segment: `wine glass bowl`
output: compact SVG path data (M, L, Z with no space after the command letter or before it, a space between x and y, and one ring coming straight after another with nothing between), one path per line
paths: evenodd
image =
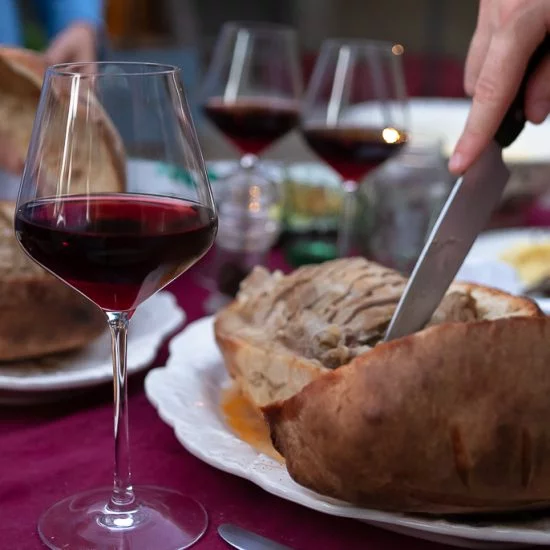
M217 232L217 212L177 67L144 63L99 63L55 65L46 71L16 208L15 232L21 246L32 259L97 305L105 314L112 337L114 377L114 429L115 466L113 488L95 489L60 501L43 514L39 522L39 534L49 548L123 548L134 550L187 548L205 532L208 517L198 502L173 490L155 487L132 487L130 463L127 397L126 341L129 321L139 305L198 261L212 245ZM185 185L174 178L139 178L143 166L170 167L172 172L185 171L188 175Z
M370 128L363 128L356 126L339 126L323 128L313 125L304 128L303 132L306 141L310 147L346 181L355 183L358 185L365 176L396 153L406 140L406 134L392 127L387 127L382 129Z
M404 80L400 59L401 50L386 42L359 40L346 41L330 40L323 43L304 98L300 124L302 134L309 147L342 177L345 191L343 212L338 241L339 256L346 256L351 252L355 208L356 190L365 176L400 150L407 140L408 118Z
M289 27L274 24L229 22L224 25L216 44L211 62L208 69L202 92L204 99L203 110L212 123L229 139L234 143L242 154L257 155L278 139L282 137L297 125L299 114L299 101L302 91L302 79L298 57L295 31Z
M227 101L222 97L215 97L208 100L204 106L205 113L220 131L231 140L243 154L249 154L258 155L275 141L287 134L298 122L297 105L292 100L258 97L249 97L241 98L237 101Z

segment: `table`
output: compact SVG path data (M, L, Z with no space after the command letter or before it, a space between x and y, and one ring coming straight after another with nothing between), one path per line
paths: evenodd
M171 429L159 419L155 410L148 402L143 391L143 375L136 375L129 380L130 416L134 483L170 487L195 497L207 507L210 521L207 533L194 548L201 550L229 548L215 533L219 523L232 522L278 540L298 550L326 549L331 550L394 550L405 548L412 550L438 550L444 546L398 535L354 521L323 515L270 495L247 481L214 469L189 454L176 439ZM44 548L38 537L36 527L38 516L51 504L78 491L111 484L113 448L111 386L104 385L83 395L76 395L63 402L25 407L0 407L0 548L8 550L37 550ZM170 286L191 322L203 315L201 305L208 292L196 285L192 270ZM163 346L152 366L163 365L167 357L167 345Z

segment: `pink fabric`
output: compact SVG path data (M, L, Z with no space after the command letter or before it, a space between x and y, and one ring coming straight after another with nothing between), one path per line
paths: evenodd
M396 550L403 548L414 550L444 548L439 545L408 538L350 520L326 516L270 495L247 481L212 468L186 452L176 439L171 429L159 419L143 393L143 375L135 375L130 381L130 416L134 483L151 484L174 488L194 497L204 504L208 511L210 522L207 533L195 547L200 550L228 548L215 531L222 522L232 522L278 540L296 549ZM32 407L0 407L0 548L17 550L37 550L43 547L37 534L36 526L39 515L51 504L78 491L110 485L112 461L112 424L111 389L108 384L85 394L74 394L70 400ZM171 288L192 321L202 315L201 303L207 293L196 285L191 271L174 283ZM167 357L165 346L155 361L154 366L162 365Z

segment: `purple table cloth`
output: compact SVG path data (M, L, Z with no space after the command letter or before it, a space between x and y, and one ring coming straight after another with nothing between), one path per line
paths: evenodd
M129 383L133 479L135 484L149 484L169 487L193 496L205 506L209 515L209 527L205 536L193 547L199 550L228 548L215 532L219 523L232 522L277 540L298 550L328 549L357 550L438 549L444 546L395 534L351 520L326 516L270 495L248 481L214 469L189 454L176 439L171 429L163 423L145 397L143 389L143 375L134 375ZM0 548L8 550L38 550L44 547L38 537L36 525L40 514L53 503L67 496L86 489L111 485L113 454L111 387L107 384L83 394L76 394L61 402L23 407L0 407ZM202 303L208 293L196 285L191 271L172 284L170 288L192 321L203 315ZM168 357L165 344L152 366L163 365Z

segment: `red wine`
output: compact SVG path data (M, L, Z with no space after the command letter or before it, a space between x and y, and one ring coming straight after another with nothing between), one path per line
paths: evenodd
M352 180L358 182L370 171L374 169L396 153L406 143L407 137L405 133L391 128L380 129L353 127L312 127L303 128L305 140L314 151L346 180Z
M217 221L213 210L181 199L134 194L115 194L79 195L52 200L46 199L26 203L17 210L15 221L16 234L22 246L35 261L83 294L106 311L130 311L186 270L205 254L214 241L217 229Z
M232 103L224 102L223 98L217 97L209 100L204 106L205 113L218 128L222 132L244 153L258 154L272 143L290 131L298 122L298 104L291 100L275 100L261 97L255 98L242 98Z

